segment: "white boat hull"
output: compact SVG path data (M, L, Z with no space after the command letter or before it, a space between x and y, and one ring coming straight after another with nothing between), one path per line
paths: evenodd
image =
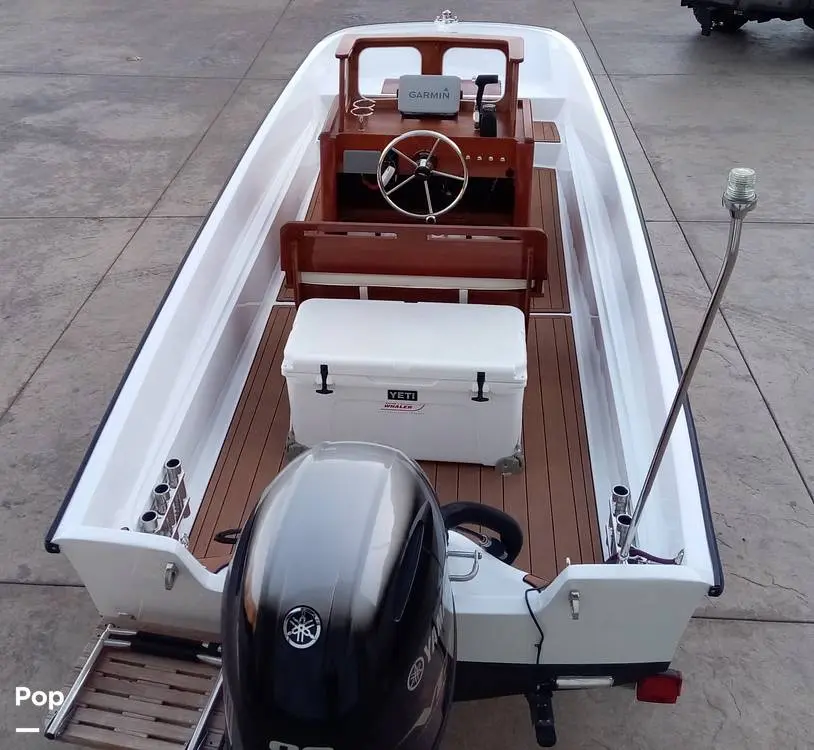
M210 573L178 540L133 531L168 456L182 459L193 510L183 529L191 528L281 283L279 231L284 222L303 218L318 174L319 154L316 139L336 90L338 32L322 41L305 60L265 120L190 249L92 445L47 540L48 549L66 554L102 615L129 628L135 623L198 633L216 639L220 630L220 597L226 572ZM515 25L459 23L454 33L469 35L514 35L525 39L526 58L521 67L519 96L532 100L535 118L555 121L563 140L535 145L535 166L556 168L571 308L600 523L605 535L611 487L624 482L636 497L677 384L677 361L652 256L624 160L591 75L576 45L555 31ZM682 565L569 565L543 590L528 597L529 606L546 636L540 655L533 645L540 637L528 610L523 572L486 558L474 580L453 583L458 624L460 662L561 665L564 673L579 674L583 665L669 664L689 618L706 595L721 593L722 580L692 424L680 417L638 537L650 552L670 559L683 549ZM433 24L417 23L345 29L341 34L424 34L435 31ZM164 584L168 564L178 571L171 588ZM579 593L579 617L575 620L571 592ZM466 549L473 544L456 533L454 544Z

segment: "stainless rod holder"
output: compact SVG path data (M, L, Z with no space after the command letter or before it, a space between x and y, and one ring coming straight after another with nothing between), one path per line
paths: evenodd
M169 458L164 465L164 477L166 483L169 487L171 491L177 488L182 471L181 463L178 458Z
M685 401L689 387L735 264L739 250L741 232L744 218L757 205L757 195L755 191L756 175L754 170L749 168L735 168L730 171L727 184L722 199L722 204L730 213L730 226L727 247L723 263L688 363L681 376L680 381L635 507L626 537L620 545L618 560L621 564L626 563L640 521L675 425Z
M628 489L625 485L614 485L612 492L613 512L613 516L629 513L630 494Z
M170 499L170 487L166 483L162 483L155 486L152 492L152 509L159 515L164 515L167 511Z
M153 510L147 510L140 518L138 528L139 531L145 533L155 533L158 528L158 514Z
M620 549L624 548L627 542L630 532L632 520L631 516L626 513L622 513L615 517L616 522L615 531L616 529L617 542Z

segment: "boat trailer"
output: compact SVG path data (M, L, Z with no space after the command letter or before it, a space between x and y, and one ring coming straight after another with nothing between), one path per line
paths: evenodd
M225 750L229 748L222 694L221 644L169 635L123 629L109 623L100 626L76 666L73 679L62 704L46 717L44 733L47 739L112 750ZM613 489L609 526L616 554L608 561L620 564L647 563L646 556L634 546L636 531L673 429L686 400L688 390L737 258L743 220L757 203L754 169L733 168L721 201L731 219L725 258L689 360L682 374L636 505L631 508L629 491L622 485ZM563 677L526 696L538 745L546 748L557 744L552 699L555 690L613 687L613 678ZM672 669L625 686L635 688L638 701L674 704L681 692L682 676ZM571 599L572 617L579 618L579 594Z

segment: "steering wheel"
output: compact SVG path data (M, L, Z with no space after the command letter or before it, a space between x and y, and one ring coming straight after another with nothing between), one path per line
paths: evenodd
M387 203L401 214L417 219L422 219L430 223L435 223L436 217L448 212L458 204L463 196L468 184L469 173L463 154L455 142L443 134L429 130L413 130L396 137L383 149L379 158L376 176L379 189ZM423 181L428 213L415 213L407 210L396 203L391 197L397 191L414 180ZM434 210L431 196L429 178L434 176L445 178L460 183L459 191L453 200L444 209ZM462 176L438 170L433 166L437 163L436 150L442 144L451 149L459 161L463 172ZM387 185L398 170L391 165L385 168L388 157L393 151L399 158L409 163L414 169L411 175L388 190ZM404 141L417 137L432 138L436 139L429 152L421 151L412 158L396 147Z
M497 538L484 534L474 534L468 530L462 529L471 538L490 554L509 565L513 564L522 549L524 539L522 529L514 519L503 511L478 503L462 501L442 505L441 510L446 529L454 529L464 524L480 525L498 534Z

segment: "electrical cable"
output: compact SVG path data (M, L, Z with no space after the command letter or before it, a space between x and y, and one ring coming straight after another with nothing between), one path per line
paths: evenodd
M535 646L537 652L536 665L540 665L541 657L541 651L544 639L544 633L540 624L532 609L529 599L529 594L532 592L541 592L545 587L531 587L525 591L524 596L527 609L540 635L540 641Z

